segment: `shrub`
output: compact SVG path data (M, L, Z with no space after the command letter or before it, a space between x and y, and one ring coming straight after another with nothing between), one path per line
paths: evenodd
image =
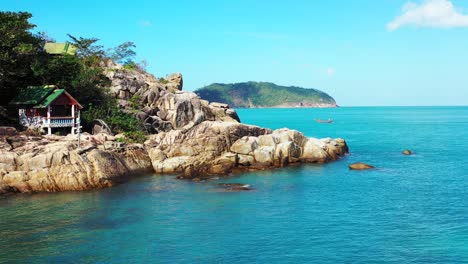
M123 133L125 137L123 139L124 142L131 143L145 143L143 142L147 140L147 135L142 131L129 131Z
M123 133L126 139L122 140L128 142L143 143L146 139L146 132L143 126L139 120L132 114L126 112L119 108L112 102L108 102L106 105L97 107L91 106L82 114L83 124L86 130L91 130L93 123L95 119L100 119L104 120L113 132L118 133Z
M133 95L129 100L129 104L132 109L138 109L142 101L142 97L138 95Z
M134 62L132 61L128 61L130 62L126 62L123 66L124 66L124 69L131 70L136 70L138 69L138 65Z
M159 77L159 82L163 83L161 84L165 84L169 83L169 81L162 77L160 79Z

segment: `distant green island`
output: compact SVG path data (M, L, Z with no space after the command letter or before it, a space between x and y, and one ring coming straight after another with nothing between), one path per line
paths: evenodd
M213 102L219 102L228 104L234 108L276 108L299 107L338 107L333 97L322 91L316 89L291 86L282 86L267 82L254 82L249 82L237 83L229 84L215 83L196 90L195 93L203 99Z

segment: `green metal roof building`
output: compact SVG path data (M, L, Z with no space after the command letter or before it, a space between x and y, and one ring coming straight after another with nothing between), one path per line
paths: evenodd
M48 42L44 45L44 49L48 54L55 55L66 55L64 54L72 55L76 55L77 48L73 45L68 43L58 43Z
M71 96L66 90L60 89L54 85L47 85L45 86L35 86L29 87L23 90L10 102L10 106L18 107L19 113L20 124L29 127L38 127L48 129L48 134L52 134L52 128L72 127L72 134L75 133L76 124L79 124L80 114L80 110L83 108L76 99Z

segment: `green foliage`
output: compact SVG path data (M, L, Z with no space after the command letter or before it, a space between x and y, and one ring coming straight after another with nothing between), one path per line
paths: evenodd
M78 57L70 55L56 56L47 56L49 54L41 53L31 67L35 78L39 79L41 84L55 84L62 88L64 88L78 100L85 107L91 104L99 105L107 100L106 91L103 87L108 86L109 80L104 76L102 68L98 67L90 66L82 59Z
M109 58L110 58L115 61L122 64L126 64L130 62L133 62L133 59L136 55L136 51L135 53L134 48L136 48L136 45L132 42L127 41L123 43L116 47L109 50L108 54Z
M109 99L109 95L107 93L107 88L110 82L103 73L103 71L101 68L87 67L83 67L79 73L79 75L71 84L67 90L85 107L92 105L100 105L108 103Z
M147 136L143 131L137 130L135 131L129 131L123 132L124 136L123 141L127 143L143 143L147 140Z
M123 133L129 141L127 142L136 142L141 143L146 140L146 135L144 132L144 128L142 124L132 113L128 113L117 107L115 102L109 102L107 105L95 107L91 105L88 110L82 113L82 118L83 124L85 129L90 130L95 119L101 119L105 121L109 126L112 131L116 133Z
M102 45L98 45L97 42L100 40L97 38L91 38L75 37L69 34L67 35L71 40L71 44L77 46L77 51L76 55L80 60L83 66L92 69L86 69L88 74L93 71L97 73L91 77L95 80L102 71L101 63L106 59L107 59L106 54Z
M0 12L0 105L6 105L17 94L19 90L31 85L40 85L55 84L69 92L85 106L89 104L102 104L106 99L105 90L101 87L106 87L109 81L103 74L103 70L100 66L104 53L102 46L96 44L97 38L77 38L69 35L73 43L78 48L77 52L78 56L65 55L61 56L51 56L43 50L43 44L51 39L45 34L41 33L34 35L29 31L36 26L28 22L32 15L24 12Z
M35 56L40 49L41 45L41 39L30 32L36 26L28 21L32 16L29 12L2 12L0 14L0 104L7 104L18 92L23 87L36 83L31 73L31 65L35 59Z
M245 82L247 83L224 84L212 84L194 91L202 98L211 101L226 103L233 107L241 108L258 107L271 107L283 105L291 105L299 103L335 104L335 100L327 94L321 91L314 89L308 89L297 87L292 87L279 86L272 83L264 82Z
M84 127L90 129L95 119L103 119L114 132L125 134L128 142L143 142L146 138L143 125L132 113L128 113L118 108L116 100L107 94L107 88L110 84L109 79L104 75L103 62L111 58L121 62L125 62L125 68L140 71L146 67L146 62L136 63L132 60L135 55L135 46L133 42L126 42L113 49L111 54L106 54L102 45L98 44L99 39L78 37L68 35L71 43L77 47L76 56L68 55L58 55L52 56L43 50L44 43L51 40L45 33L32 34L31 30L36 26L27 21L33 16L29 13L23 12L0 12L0 105L6 105L17 93L21 89L31 85L43 85L54 84L65 89L83 105L82 118ZM141 97L135 96L129 102L135 109L139 104Z
M142 100L142 97L138 95L134 95L130 98L129 99L129 103L131 108L134 109L138 109L141 104Z
M159 82L163 84L167 84L169 81L162 77L160 79L159 77Z
M58 56L51 56L42 52L33 63L31 67L33 72L33 75L39 79L44 84L55 84L59 86L65 88L70 86L72 82L78 78L83 66L82 65L80 59L75 56L70 55Z
M133 50L137 47L133 42L127 41L114 48L108 50L107 56L114 61L123 64L124 68L128 70L133 70L141 72L145 71L147 64L148 63L144 60L138 63L134 61L134 57L136 56L136 52Z
M71 43L75 46L77 47L77 54L79 57L86 58L94 58L92 57L103 58L105 55L105 53L102 45L97 45L96 43L100 40L96 38L91 38L75 37L69 34L67 36L71 39Z
M143 73L146 71L147 64L148 63L144 60L137 63L133 61L128 61L125 63L124 64L124 69L138 71L138 72Z
M138 67L137 63L136 63L132 61L129 61L127 62L123 65L125 69L130 70L137 70L138 68Z

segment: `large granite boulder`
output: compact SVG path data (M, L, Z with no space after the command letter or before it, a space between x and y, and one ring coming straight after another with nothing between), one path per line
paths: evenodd
M286 129L281 129L273 131L255 126L251 126L235 122L205 121L187 130L175 130L151 136L145 144L151 158L154 170L158 173L181 173L186 178L193 178L197 179L226 174L235 171L254 170L285 166L292 163L305 162L326 162L335 160L349 152L345 141L341 139L320 139L308 138L298 131Z
M222 163L236 163L236 155L232 155L233 159L225 158L221 158L231 147L236 141L245 136L257 136L267 134L271 132L270 130L258 127L241 124L237 122L205 121L187 130L175 130L150 136L150 138L145 144L152 159L154 170L159 173L185 173L189 178L204 174L210 174L221 168L211 165L218 165Z
M169 75L164 79L168 82L165 85L165 86L167 90L177 90L181 91L183 87L183 81L182 74L180 73L174 73Z
M112 131L105 121L101 119L97 119L93 121L92 134L96 135L102 133L110 135L113 135Z
M24 144L15 148L3 146L0 150L0 189L16 192L47 192L71 190L84 190L108 187L126 179L127 177L151 170L151 161L146 151L142 145L131 145L117 152L103 149L102 146L97 146L90 140L83 138L81 148L78 148L76 140L67 137L51 138L44 138L37 139L26 139Z

